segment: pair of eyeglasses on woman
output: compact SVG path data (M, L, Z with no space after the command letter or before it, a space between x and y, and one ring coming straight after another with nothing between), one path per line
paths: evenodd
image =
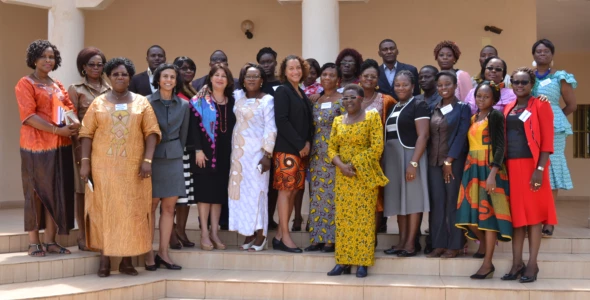
M100 68L104 67L104 64L102 63L93 64L95 63L90 63L86 65L90 68Z
M511 84L514 86L519 86L517 85L525 86L529 84L530 82L530 80L511 80Z
M245 76L244 78L247 80L256 80L262 77L260 76Z
M503 70L503 68L497 67L493 67L489 66L491 67L486 67L487 70L490 71L502 72Z
M115 72L117 73L112 73L111 76L114 77L127 77L130 75L127 73L123 73Z

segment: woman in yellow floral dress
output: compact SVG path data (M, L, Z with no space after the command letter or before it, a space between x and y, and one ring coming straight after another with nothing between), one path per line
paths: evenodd
M388 182L382 171L379 162L383 149L383 129L379 113L374 111L365 112L360 105L364 96L363 89L357 85L349 84L344 89L342 103L348 114L336 117L333 124L328 149L328 156L336 167L335 203L336 207L336 266L329 272L327 276L350 274L351 265L358 265L356 277L367 277L367 267L374 265L375 227L375 210L379 187L385 186Z

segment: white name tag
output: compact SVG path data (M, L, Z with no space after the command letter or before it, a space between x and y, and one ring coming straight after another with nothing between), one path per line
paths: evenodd
M442 114L445 115L452 111L453 109L452 105L451 104L447 104L449 105L446 105L440 109Z
M330 102L326 102L321 104L321 109L328 109L332 107L332 103Z
M272 88L275 92L276 90L279 86L278 84L277 86L273 86Z
M540 82L541 87L545 87L547 85L551 83L551 79L547 78L549 79L546 79Z
M257 101L255 100L257 99L251 98L246 100L246 104L253 104Z
M116 104L115 106L115 110L118 111L127 110L127 104L125 103L121 104Z
M526 110L524 111L523 111L521 115L520 114L519 119L523 122L527 121L530 117L533 114L530 111Z
M386 126L387 132L393 132L397 131L397 124L390 124L392 125L388 125Z

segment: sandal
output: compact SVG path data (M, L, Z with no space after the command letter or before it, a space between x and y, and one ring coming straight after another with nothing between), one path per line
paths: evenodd
M43 245L47 251L48 253L55 254L71 254L70 250L54 242L55 243L44 243ZM53 246L55 246L59 248L59 251L50 251L49 248Z
M31 252L27 254L30 256L33 257L45 257L46 255L46 253L41 246L41 244L30 244L29 247L29 249L33 247L34 247L37 249Z

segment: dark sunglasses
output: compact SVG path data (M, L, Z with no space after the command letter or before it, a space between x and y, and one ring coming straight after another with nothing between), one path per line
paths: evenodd
M502 68L498 67L495 68L490 66L491 67L486 67L487 70L490 71L502 72L503 70Z
M525 86L529 84L530 82L530 80L511 80L511 84L514 86L520 85Z

